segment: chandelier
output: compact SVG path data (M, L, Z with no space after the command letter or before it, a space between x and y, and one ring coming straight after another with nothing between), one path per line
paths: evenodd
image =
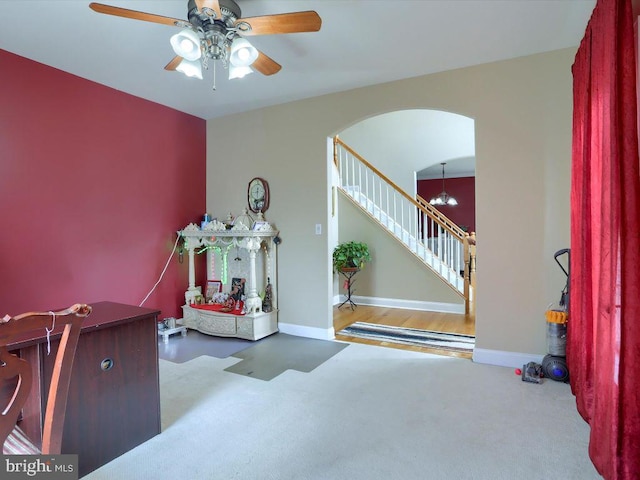
M432 205L440 206L444 205L455 206L459 204L456 199L448 194L445 189L445 168L446 162L442 162L442 192L436 196L435 196L428 202Z

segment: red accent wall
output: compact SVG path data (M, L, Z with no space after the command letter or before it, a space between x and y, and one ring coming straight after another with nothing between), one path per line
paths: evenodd
M459 178L451 178L445 179L445 188L448 194L454 197L458 202L458 206L437 206L438 209L455 223L460 226L468 226L468 233L475 232L475 177L463 177ZM418 180L417 190L419 195L428 201L435 196L442 192L442 179L432 180Z
M0 50L0 259L0 315L61 308L76 302L88 303L105 300L138 305L158 280L172 250L177 231L191 222L199 222L206 205L206 121ZM188 280L187 257L181 265L176 254L169 263L163 280L143 306L162 309L161 317L180 316ZM206 272L201 268L200 281Z

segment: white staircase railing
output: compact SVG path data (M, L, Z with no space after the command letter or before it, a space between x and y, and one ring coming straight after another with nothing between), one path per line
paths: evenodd
M470 243L475 246L475 238L470 242L470 237L449 219L421 198L415 200L344 143L337 136L334 140L334 160L339 172L340 190L351 200L389 232L447 284L467 300L467 312L472 289L469 282L472 276L471 269L475 267L475 259L470 256Z

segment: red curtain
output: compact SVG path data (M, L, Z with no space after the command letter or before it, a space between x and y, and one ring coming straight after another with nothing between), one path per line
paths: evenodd
M574 99L571 206L571 270L567 359L578 410L591 427L589 454L596 468L605 479L630 480L640 478L640 190L637 125L635 51L631 0L598 0L573 64Z

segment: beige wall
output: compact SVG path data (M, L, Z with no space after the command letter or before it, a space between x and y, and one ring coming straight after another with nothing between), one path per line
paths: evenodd
M350 200L341 194L338 201L339 229L338 241L341 243L353 240L368 243L373 262L367 264L363 270L357 274L354 295L366 297L445 304L448 312L454 303L463 312L463 299L455 291L440 280L432 271L427 268L395 238L381 227ZM335 274L336 282L334 288L334 295L345 293L342 287L343 278Z
M208 121L207 210L220 217L231 211L237 214L246 203L246 185L253 176L263 176L271 185L271 207L266 216L281 230L282 242L279 248L279 283L280 319L284 327L299 327L301 332L321 337L332 333L331 304L332 285L327 226L331 219L326 138L367 117L390 111L421 108L449 111L474 118L476 125L476 178L478 251L477 348L539 354L545 354L544 313L549 303L556 301L565 279L553 260L553 252L569 245L569 171L571 148L571 69L575 48L403 80L295 102ZM313 233L317 222L323 225L323 235Z

